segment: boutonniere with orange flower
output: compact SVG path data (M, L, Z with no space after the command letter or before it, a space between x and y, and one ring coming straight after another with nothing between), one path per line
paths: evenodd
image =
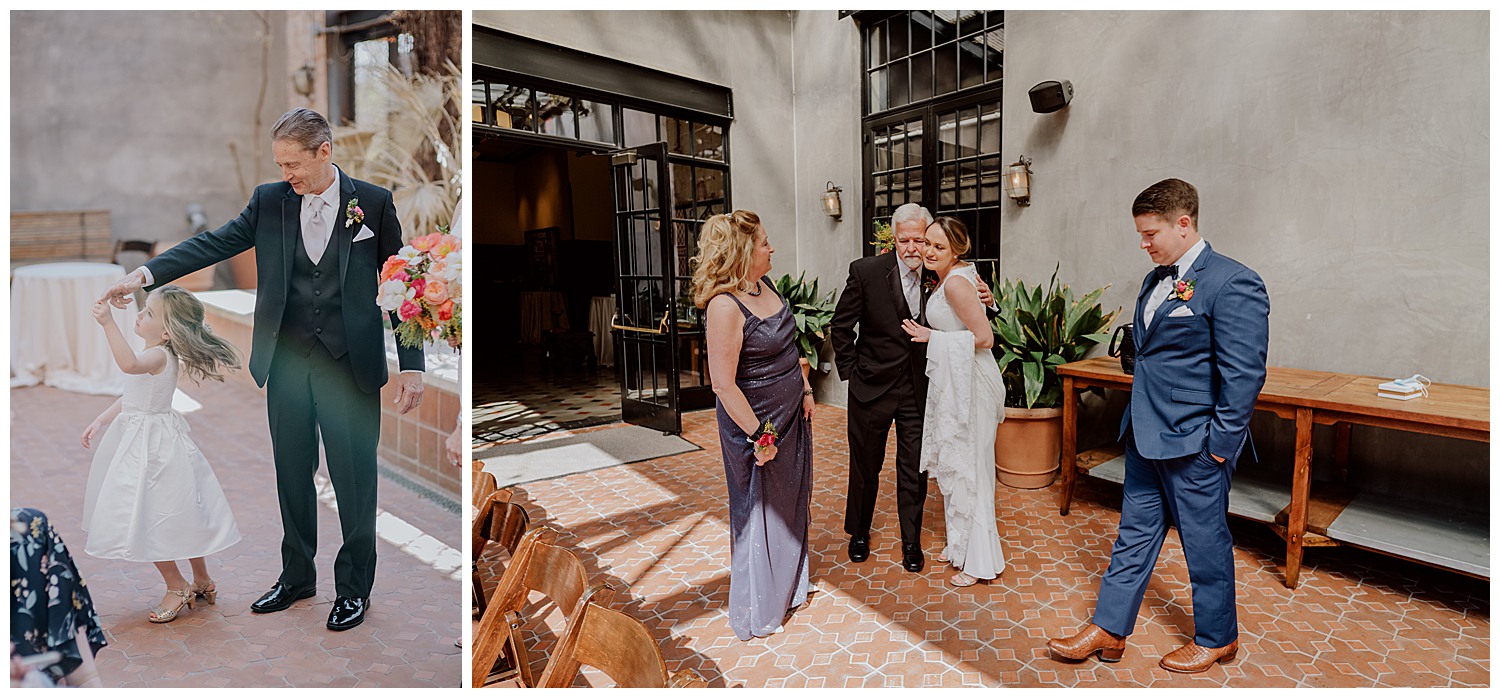
M1177 281L1173 288L1173 296L1185 302L1190 300L1194 293L1195 281L1183 279Z

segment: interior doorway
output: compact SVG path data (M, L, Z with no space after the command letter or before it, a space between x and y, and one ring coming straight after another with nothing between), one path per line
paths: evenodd
M474 439L493 444L527 439L553 431L605 424L621 419L620 396L611 330L615 292L614 226L609 155L589 150L500 138L476 139L474 154L474 246L476 313L472 342L479 360L474 362Z

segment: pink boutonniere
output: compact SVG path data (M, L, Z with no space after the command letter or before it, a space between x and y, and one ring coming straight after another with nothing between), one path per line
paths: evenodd
M1183 279L1177 281L1173 288L1173 296L1185 302L1190 300L1194 293L1195 281Z
M364 214L362 210L358 205L358 199L355 197L350 199L346 208L346 220L345 227L348 228L356 224L361 224L364 218Z

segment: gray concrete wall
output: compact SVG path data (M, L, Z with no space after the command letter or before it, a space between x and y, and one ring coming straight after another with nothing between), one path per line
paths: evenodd
M808 279L818 278L821 291L842 290L849 262L862 256L862 166L859 122L862 116L860 40L859 28L851 19L839 20L837 11L797 11L793 24L794 84L796 151L797 269L790 271L794 276L805 271ZM812 374L819 401L847 405L847 382L839 380L835 369ZM829 180L842 188L843 217L837 221L823 212L820 198ZM823 359L831 364L833 360L831 345Z
M1081 290L1111 284L1105 303L1129 308L1151 262L1139 248L1128 209L1138 191L1165 177L1181 177L1199 188L1201 199L1200 230L1215 248L1260 272L1271 296L1271 365L1396 377L1419 372L1439 382L1489 385L1489 33L1486 13L1424 12L1007 12L1004 154L1008 161L1024 154L1035 159L1031 207L1007 205L1003 231L1002 272L1041 283L1061 259L1065 279ZM1486 446L1361 427L1354 434L1352 478L1362 485L1471 509L1488 505ZM1254 430L1268 469L1284 471L1293 447L1291 424L1258 414ZM1034 114L1025 91L1039 81L1070 79L1077 90L1071 106L1058 114ZM1314 477L1325 477L1332 436L1318 429Z
M1151 262L1138 246L1128 208L1140 189L1173 175L1197 185L1201 197L1200 232L1216 249L1258 270L1268 286L1272 305L1270 361L1275 365L1396 377L1419 372L1438 381L1488 386L1489 242L1488 22L1485 13L1421 12L1007 12L1004 154L1009 161L1024 153L1036 161L1031 207L1006 206L1001 269L1009 276L1044 282L1059 259L1065 276L1078 289L1113 284L1104 301L1129 308ZM1034 114L1025 91L1039 81L1071 79L1077 93L1070 107L1057 114Z
M261 79L263 23L252 12L11 12L11 210L16 211L110 209L115 238L162 240L162 249L188 236L185 206L199 202L215 226L237 215L246 205L248 189L242 189L229 144L239 149L241 174L247 187L257 184L251 157L259 145L259 181L278 178L265 132L286 108L284 18L272 11L269 78L259 131L253 121Z

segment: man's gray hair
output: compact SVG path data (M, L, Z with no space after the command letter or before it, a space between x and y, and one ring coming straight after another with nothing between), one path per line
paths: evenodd
M915 203L907 203L897 208L892 215L891 224L893 228L903 223L914 222L920 222L924 230L931 225L933 218L926 208Z
M325 141L332 145L331 129L325 118L316 111L303 107L298 107L283 114L272 127L271 132L272 141L290 140L308 150L316 151Z

